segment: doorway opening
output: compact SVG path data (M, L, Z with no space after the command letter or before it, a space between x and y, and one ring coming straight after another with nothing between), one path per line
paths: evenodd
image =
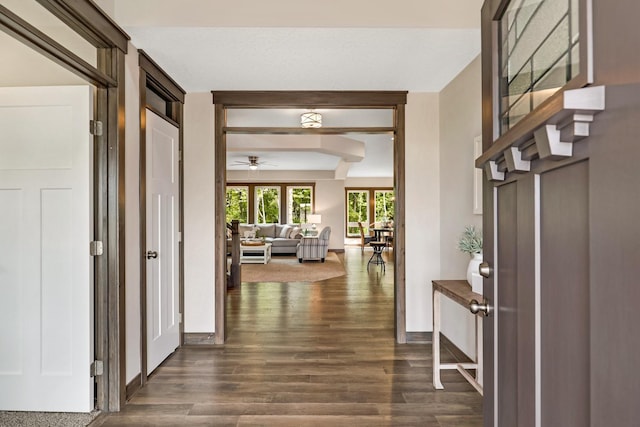
M225 206L227 177L226 167L227 147L227 137L232 134L263 135L345 135L357 133L388 134L393 136L393 159L395 203L394 223L395 229L394 237L396 250L394 276L395 338L398 343L406 343L405 300L405 262L404 253L405 231L404 215L405 183L405 108L407 92L339 92L319 91L297 92L245 92L213 91L213 101L215 109L215 206ZM227 120L228 109L253 109L315 108L338 109L389 109L393 111L393 124L387 127L322 127L318 128L257 126L247 127L237 127L229 126ZM215 257L215 343L224 344L226 337L226 256ZM226 254L226 221L224 210L217 209L215 216L215 253Z

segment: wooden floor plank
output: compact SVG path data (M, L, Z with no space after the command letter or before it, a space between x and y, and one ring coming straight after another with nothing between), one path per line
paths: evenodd
M348 275L316 283L246 283L229 292L227 304L228 340L223 346L185 346L172 355L154 372L146 386L137 393L120 413L108 415L99 421L103 426L178 426L394 426L449 427L482 425L482 398L456 371L442 373L445 390L433 390L431 344L394 344L393 265L388 262L386 273L366 270L367 255L362 255L359 248L349 248L341 256ZM442 351L442 362L453 362L451 353Z

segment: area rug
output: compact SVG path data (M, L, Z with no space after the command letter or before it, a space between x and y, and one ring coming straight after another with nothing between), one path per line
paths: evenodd
M295 256L273 256L268 264L243 264L241 267L241 278L242 282L315 282L345 275L346 273L344 266L335 253L329 251L324 263L317 261L306 261L301 264Z

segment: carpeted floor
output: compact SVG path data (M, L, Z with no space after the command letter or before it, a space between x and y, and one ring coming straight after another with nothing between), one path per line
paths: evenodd
M241 267L241 278L242 282L315 282L345 275L346 273L344 266L335 253L329 252L324 263L317 261L306 261L300 264L295 256L273 256L268 264L243 264Z

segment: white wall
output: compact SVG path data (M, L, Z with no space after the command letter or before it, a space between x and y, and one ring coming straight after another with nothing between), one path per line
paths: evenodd
M125 282L126 289L125 308L126 329L125 333L126 347L126 380L128 384L141 370L141 364L140 341L141 337L140 300L140 211L139 207L140 137L140 126L139 109L140 109L138 52L134 46L129 44L128 53L125 57L125 173Z
M80 85L84 85L88 84L85 80L81 78L19 41L4 32L0 32L0 52L2 52L2 66L0 66L0 85L4 87L37 86Z
M349 178L345 179L345 187L393 187L394 184L392 176L387 178ZM388 160L392 163L393 158Z
M345 212L344 207L344 180L326 180L316 182L315 193L315 212L322 214L322 227L327 226L331 226L331 233L329 245L329 249L344 249Z
M440 278L440 242L439 131L438 94L426 93L409 93L406 111L406 189L407 193L406 220L407 302L406 311L408 331L432 331L431 315L431 280ZM185 332L212 332L214 327L213 285L214 281L214 198L213 107L210 93L187 94L185 106L185 146L184 151L185 187ZM344 229L344 181L318 180L316 186L316 198L317 208L323 215L323 224L331 222L332 229ZM331 248L343 248L342 233L332 232ZM262 179L278 179L277 175L265 175ZM242 180L241 176L230 176L227 179Z
M185 258L184 285L185 322L184 329L186 333L213 333L215 324L214 289L214 229L215 208L214 201L214 111L211 93L192 93L186 95L184 114L184 150L183 154L184 174L184 254Z
M406 108L406 209L406 321L407 331L432 331L432 322L431 281L440 278L440 191L439 126L438 93L409 93Z
M482 215L473 215L474 137L481 135L481 70L480 57L477 57L446 87L440 93L440 160L442 167L440 171L441 193L440 201L441 209L440 231L441 235L440 249L441 257L441 279L461 279L466 277L466 270L470 256L459 251L456 246L457 240L465 225L474 225L480 229L482 225ZM443 297L442 314L442 332L455 344L469 356L475 357L475 333L474 318L467 309Z

